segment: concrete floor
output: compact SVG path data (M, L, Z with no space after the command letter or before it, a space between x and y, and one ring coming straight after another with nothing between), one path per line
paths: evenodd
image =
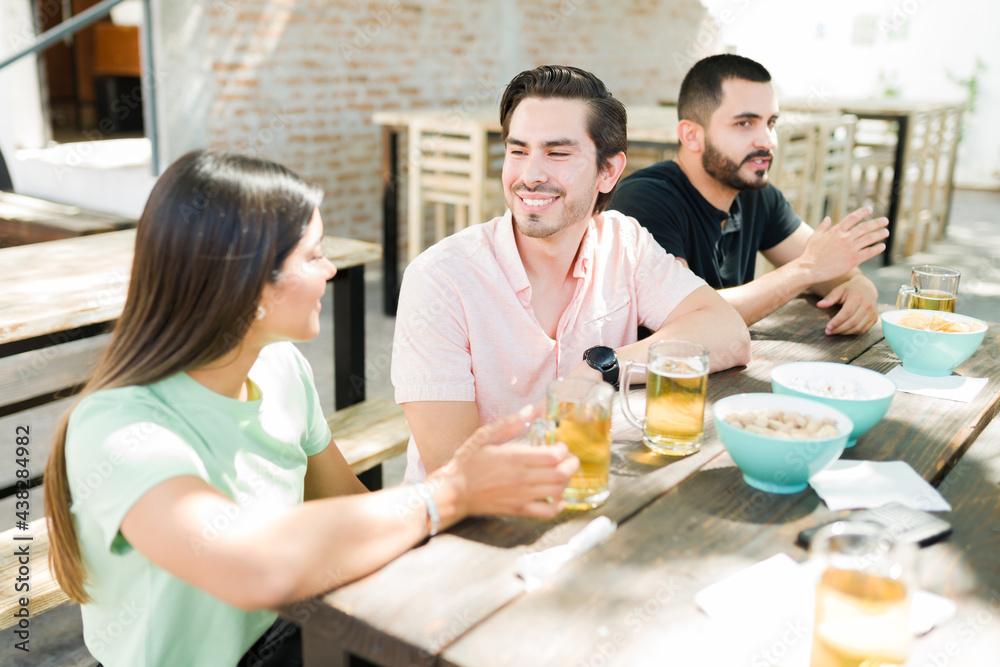
M893 303L900 284L909 283L910 267L919 264L938 264L960 269L962 273L957 311L992 322L1000 321L1000 192L956 191L947 235L928 250L914 255L895 265L883 267L878 257L861 267L879 288L880 302ZM82 667L96 664L82 645L79 609L76 605L64 605L32 621L32 653L25 654L12 648L15 641L11 628L0 633L0 665L20 666L67 665ZM394 318L383 315L381 266L372 264L366 270L366 363L367 391L369 396L393 397L389 368ZM333 406L332 328L326 325L317 339L299 346L312 365L323 405L329 409ZM46 439L50 437L55 419L68 406L66 401L0 419L0 433L12 433L15 424L31 424L34 435L34 459L44 461ZM383 467L386 486L400 483L406 457L397 457ZM0 502L0 531L12 526L14 518L12 498ZM42 517L41 493L38 489L32 499L32 518ZM329 291L324 300L324 324L328 322L333 300Z

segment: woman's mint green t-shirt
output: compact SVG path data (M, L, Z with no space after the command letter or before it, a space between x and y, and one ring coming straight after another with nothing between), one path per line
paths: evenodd
M93 601L82 606L85 643L92 654L107 667L234 665L276 618L270 611L247 612L237 609L163 571L134 549L118 531L123 518L136 501L156 485L175 476L199 476L236 502L240 520L270 517L302 502L307 457L322 451L331 439L307 361L290 342L265 346L249 375L261 395L255 400L242 402L213 393L184 372L148 386L136 386L100 391L85 398L72 412L67 433L66 456L74 516L87 574L87 589ZM200 538L209 544L238 517L221 515L205 519ZM176 548L197 550L199 541Z

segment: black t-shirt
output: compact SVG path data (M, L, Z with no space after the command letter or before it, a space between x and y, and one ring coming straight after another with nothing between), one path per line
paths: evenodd
M757 251L771 249L787 238L802 224L779 190L769 184L764 190L740 191L728 213L717 209L704 198L685 176L676 162L668 160L637 171L621 182L609 207L637 219L669 254L686 260L691 270L716 289L741 285L753 281Z

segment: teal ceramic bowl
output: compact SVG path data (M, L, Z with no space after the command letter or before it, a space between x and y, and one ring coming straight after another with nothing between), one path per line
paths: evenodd
M951 375L955 367L969 358L978 348L986 334L987 324L981 320L958 314L921 310L895 310L882 313L881 318L884 337L901 362L904 370L919 375L939 377ZM937 315L953 321L980 326L979 330L970 332L947 332L923 330L902 326L896 322L906 314L919 314L930 317Z
M839 363L823 362L796 362L781 365L773 369L771 374L772 392L808 398L838 409L850 418L854 426L845 447L851 447L856 444L857 438L874 426L886 413L896 392L896 386L894 382L880 373L864 368Z
M841 411L817 401L796 396L768 393L736 394L716 401L713 406L713 414L716 430L724 446L743 474L743 478L750 486L769 493L788 494L800 492L807 488L809 478L826 468L841 456L853 427L851 420ZM753 433L727 422L726 418L731 412L744 411L771 410L777 408L821 419L829 416L835 423L837 435L824 438L793 440Z

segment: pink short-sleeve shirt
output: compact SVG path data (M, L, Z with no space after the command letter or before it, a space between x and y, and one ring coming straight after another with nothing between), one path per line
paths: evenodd
M395 326L391 374L397 404L419 401L475 401L482 423L488 423L543 399L548 382L567 374L581 362L584 350L596 345L619 347L636 341L638 324L656 331L680 302L705 282L664 251L636 220L610 210L590 222L572 272L577 281L576 292L558 324L555 340L540 327L531 306L531 287L517 251L510 211L505 216L465 229L426 250L404 271ZM418 479L424 474L414 442L410 439L406 479Z

